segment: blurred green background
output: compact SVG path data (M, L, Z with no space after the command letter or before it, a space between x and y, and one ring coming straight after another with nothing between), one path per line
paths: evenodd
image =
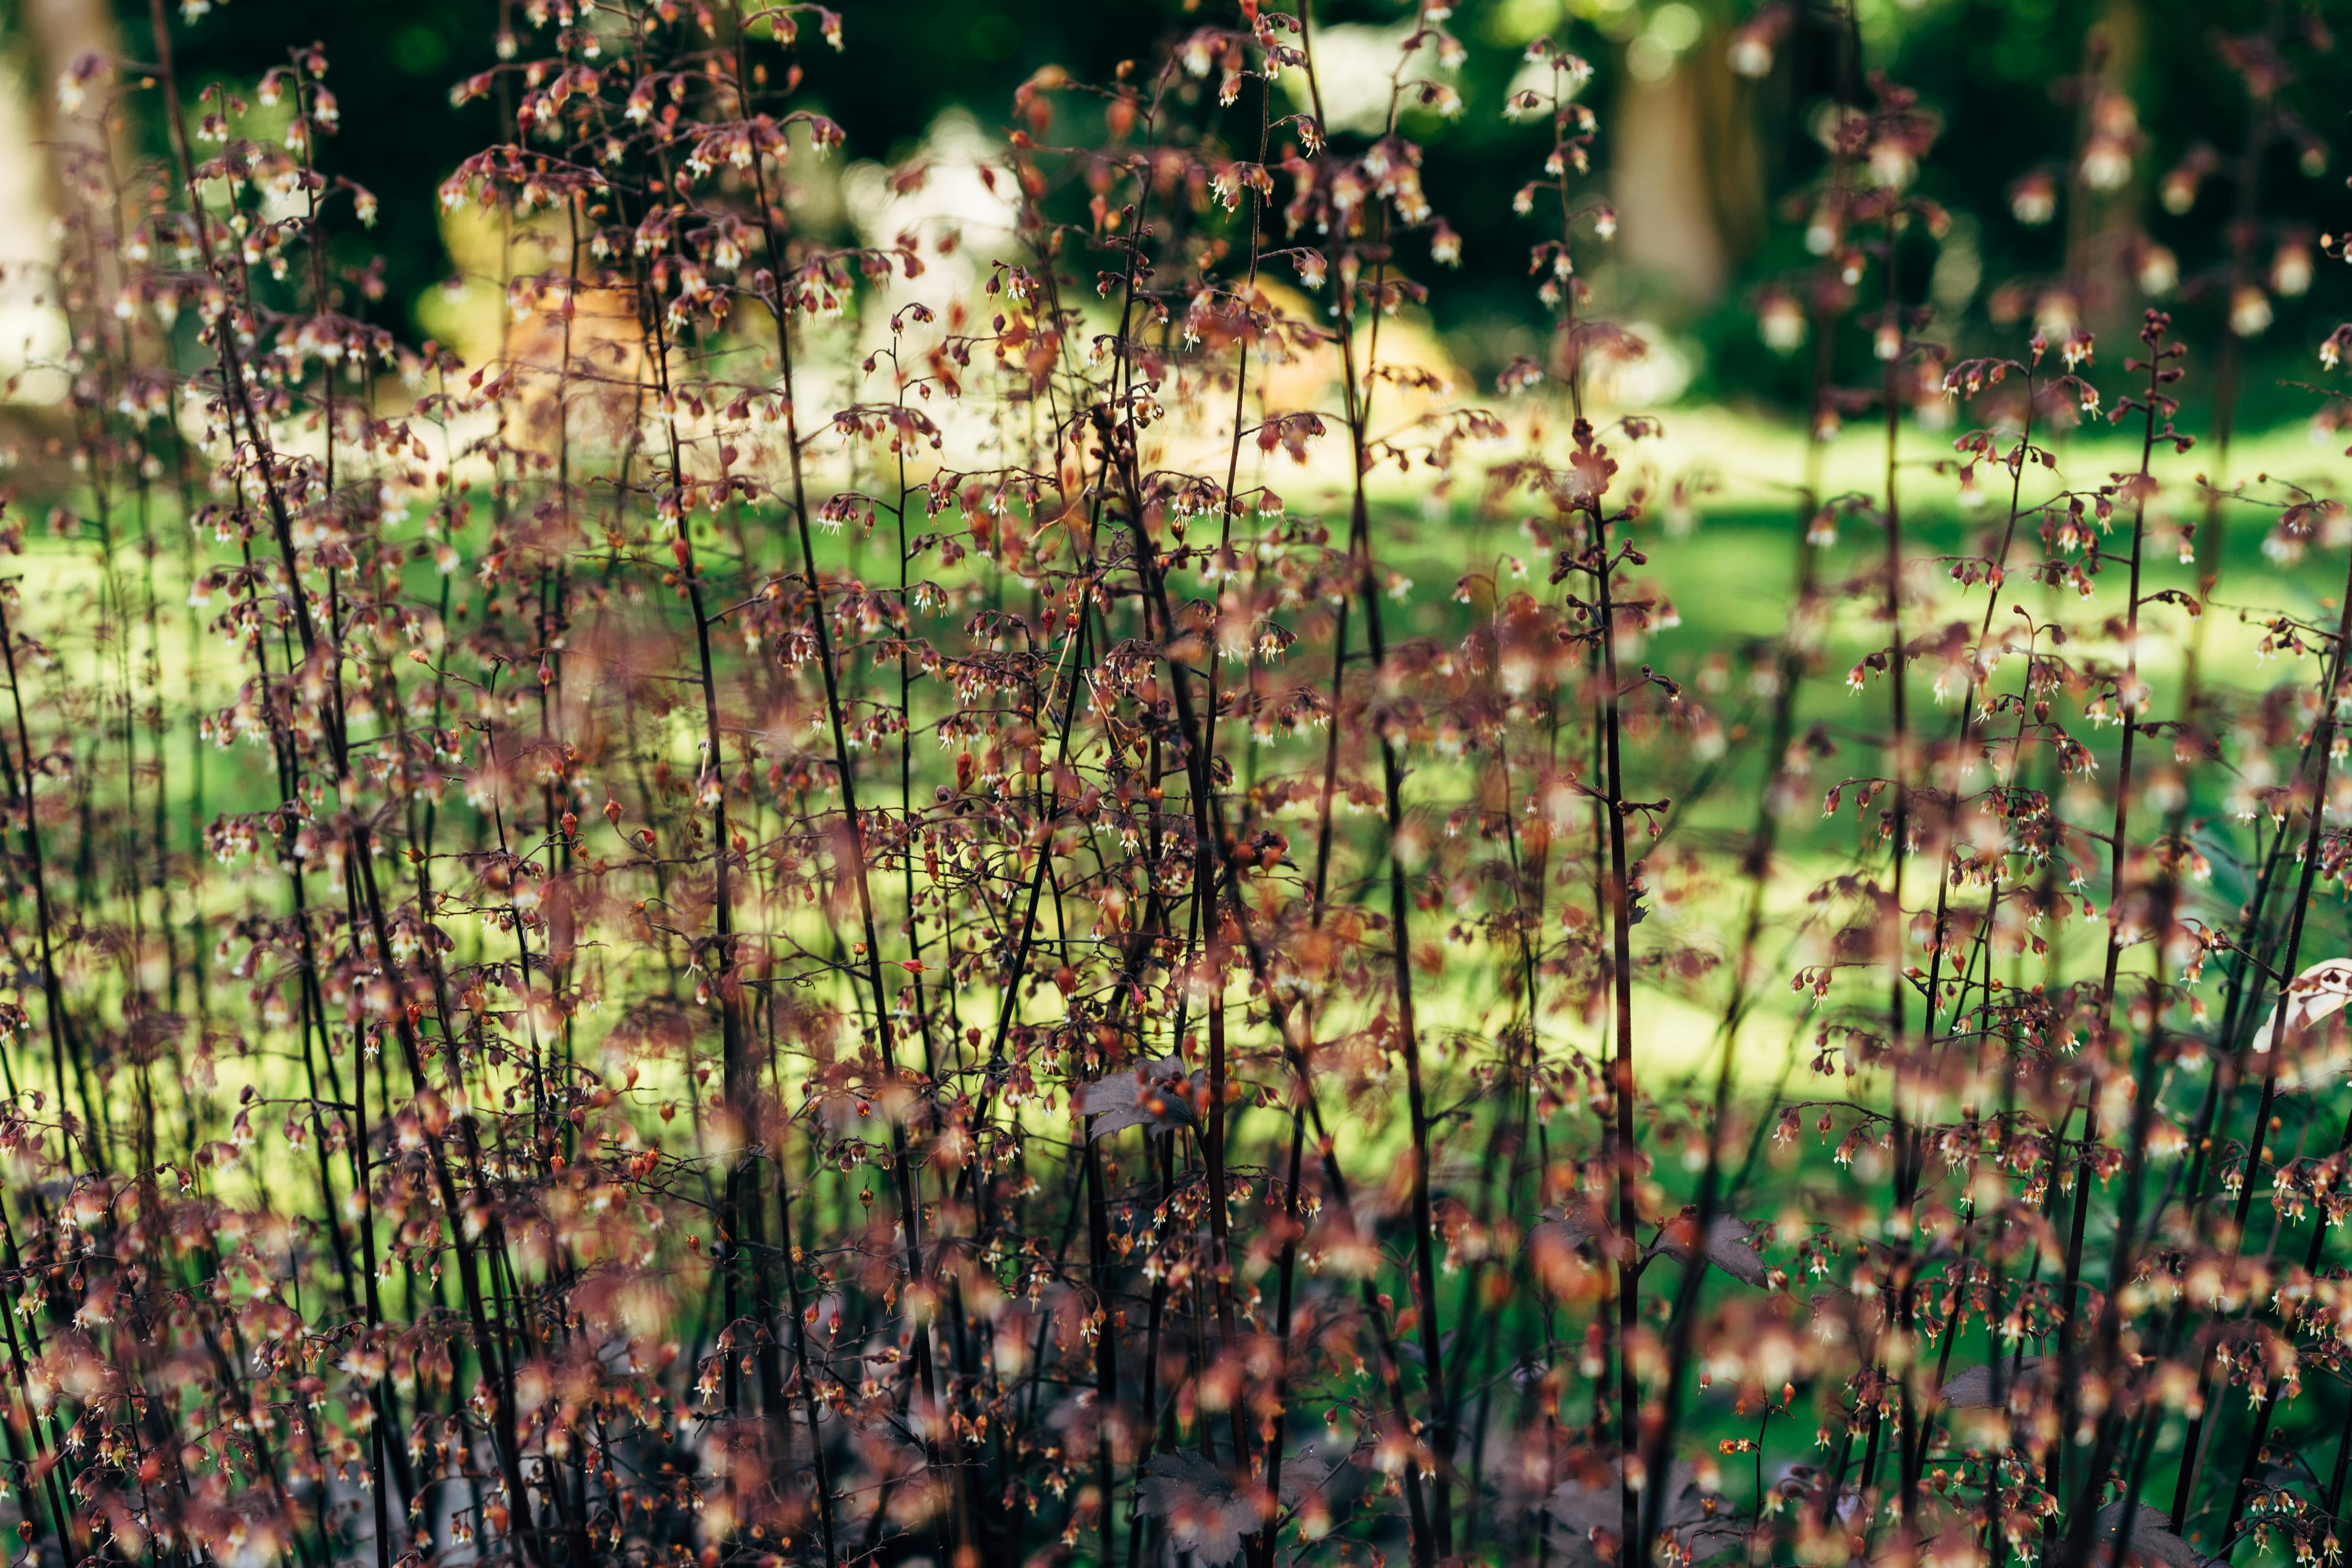
M1527 275L1532 224L1513 215L1510 197L1544 147L1545 130L1500 112L1527 43L1548 34L1589 57L1597 72L1585 98L1602 116L1591 185L1621 209L1621 238L1600 279L1604 306L1674 343L1681 398L1791 406L1802 398L1811 356L1766 344L1756 328L1759 294L1808 270L1804 213L1825 161L1817 129L1834 99L1866 100L1874 71L1916 89L1944 127L1918 186L1954 215L1949 233L1906 262L1909 298L1932 305L1958 352L2014 351L2050 282L2071 281L2088 321L2112 345L2147 300L2175 310L2193 343L2224 332L2235 280L2263 289L2271 321L2247 340L2241 425L2259 427L2311 406L2286 381L2306 374L2342 303L2342 284L2319 239L2347 223L2338 141L2348 84L2330 26L2349 7L2236 0L1472 0L1446 23L1465 47L1448 75L1464 105L1454 120L1409 114L1404 129L1426 145L1426 189L1465 242L1461 272L1435 292L1431 311L1454 361L1482 379L1541 343L1541 315ZM173 31L185 76L249 85L297 44L323 43L344 121L321 162L377 193L384 221L345 246L383 258L385 296L372 310L407 334L454 267L438 223L434 189L460 158L499 138L496 99L451 107L448 86L494 64L502 30L527 59L551 41L512 0L235 0ZM805 98L848 129L848 159L890 162L913 154L942 114L964 113L986 134L1002 132L1015 87L1044 65L1100 79L1198 27L1236 22L1216 0L850 0L839 56L809 39ZM37 140L55 104L47 82L95 38L135 59L152 58L148 9L80 0L12 0L0 9L27 130ZM1312 8L1337 132L1361 131L1384 102L1385 71L1412 8L1379 0L1331 0ZM2214 378L2192 375L2183 425L2201 428ZM1840 373L1866 379L1867 342L1847 332ZM2055 195L2041 223L2031 186L2040 177Z

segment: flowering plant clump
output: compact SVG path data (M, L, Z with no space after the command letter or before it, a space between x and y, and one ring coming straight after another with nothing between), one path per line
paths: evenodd
M184 91L172 47L203 19L152 4L152 60L84 59L60 83L68 208L44 297L67 322L56 435L8 474L0 604L6 971L0 978L0 1536L21 1564L1036 1564L2335 1563L2346 1509L2352 1156L2343 900L2352 856L2352 522L2325 478L2197 469L2198 333L2120 292L2173 283L2145 234L2091 224L2009 338L1967 344L1931 309L1941 119L1862 61L1843 10L1819 174L1792 205L1811 261L1751 300L1766 344L1810 358L1801 479L1762 527L1719 528L1720 467L1689 460L1639 394L1654 332L1611 320L1592 67L1553 37L1528 46L1506 108L1525 136L1530 348L1484 386L1454 373L1423 322L1464 247L1418 142L1465 112L1455 18L1430 0L1396 29L1371 130L1335 129L1313 9L1207 0L1158 57L1027 80L1001 138L845 177L845 131L813 105L848 19L819 6L536 0L455 100L487 104L499 133L439 184L451 231L483 236L495 325L459 349L394 324L367 244L378 197L336 171L338 60L300 46L250 87ZM2129 99L2082 85L2082 146L2012 189L2021 225L2116 200L2144 135ZM2260 282L2250 233L2231 237L2220 447ZM1731 68L1765 78L1797 17L1775 3L1728 35ZM2276 54L2241 44L2262 136L2283 133ZM2233 563L2220 520L2258 518L2266 537Z

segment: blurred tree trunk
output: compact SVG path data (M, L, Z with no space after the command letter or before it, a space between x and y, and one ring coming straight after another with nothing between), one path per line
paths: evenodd
M93 89L86 112L73 117L63 112L58 98L58 84L78 60L94 53L113 60L121 58L121 42L110 6L102 0L16 0L16 19L26 39L29 75L26 112L37 129L49 168L47 184L54 213L67 210L69 159L98 147L100 129L92 113L104 103L103 89ZM119 110L109 113L103 133L111 144L116 178L124 174L122 118Z
M1621 259L1666 282L1681 303L1702 309L1719 300L1743 254L1757 241L1763 216L1760 155L1744 91L1726 61L1720 39L1710 34L1681 57L1664 77L1648 82L1626 72L1610 137L1612 196L1619 216Z
M111 13L104 0L15 0L5 58L0 65L0 373L14 388L7 424L18 437L58 417L65 383L52 373L16 379L36 364L52 366L65 356L72 333L54 285L60 218L83 207L92 176L108 174L104 153L114 153L105 184L109 196L126 167L122 117L118 110L100 121L98 112L108 106L106 84L94 84L82 114L68 115L59 103L57 85L77 60L94 53L115 58L121 51ZM101 274L93 280L100 295L111 289L111 238L100 248ZM109 214L102 227L110 237L116 222Z

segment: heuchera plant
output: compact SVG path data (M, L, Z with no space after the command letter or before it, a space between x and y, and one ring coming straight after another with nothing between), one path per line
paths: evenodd
M1486 387L1450 373L1416 322L1462 247L1407 132L1458 115L1455 22L1432 0L1399 32L1376 130L1331 130L1312 8L1204 5L1166 49L1096 83L1040 71L998 139L858 185L892 236L857 237L834 200L844 132L810 107L845 20L816 5L536 0L457 100L487 101L500 133L440 186L450 222L495 237L497 327L465 358L394 329L364 245L377 199L333 171L341 122L322 50L184 98L171 17L152 0L152 60L86 59L67 75L68 214L45 296L70 327L58 437L11 476L0 604L6 973L0 981L1 1517L23 1564L1190 1564L2334 1563L2345 1509L2347 1156L2342 895L2350 529L2320 484L2193 474L2179 398L2203 350L2154 310L2109 373L2085 324L2122 285L2086 237L2014 342L1962 346L1922 301L1947 214L1923 194L1941 121L1864 63L1857 19L1838 7L1820 178L1790 205L1814 262L1750 300L1769 344L1809 355L1803 468L1767 527L1693 533L1719 472L1678 462L1629 393L1643 335L1608 318L1591 66L1547 37L1514 82L1538 344ZM2029 225L2118 189L2141 133L2096 57L2077 81L2082 145L2012 191ZM2236 344L2262 247L2261 147L2314 134L2280 104L2279 34L2231 44L2253 102L2219 342ZM1729 37L1738 72L1766 76L1797 17L1769 5ZM2221 516L2265 518L2270 562L2221 575ZM1838 440L1870 442L1869 489L1832 489Z

